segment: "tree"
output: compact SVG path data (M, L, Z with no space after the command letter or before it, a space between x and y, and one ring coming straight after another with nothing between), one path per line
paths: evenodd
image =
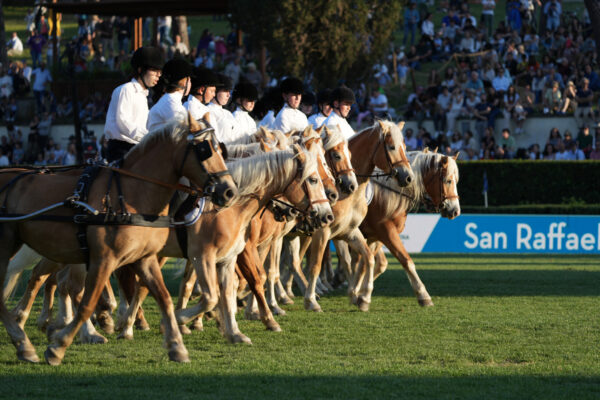
M0 62L3 66L7 66L8 60L6 46L5 24L3 12L3 0L0 0Z
M588 11L593 29L593 37L595 41L596 45L597 53L600 54L600 1L596 0L584 0L585 5Z
M364 80L374 64L379 61L389 44L391 36L399 19L401 7L398 1L370 0L268 0L257 2L250 0L232 0L232 22L249 35L256 48L265 45L270 52L273 59L272 68L281 75L312 76L319 85L335 86L341 80L351 83Z

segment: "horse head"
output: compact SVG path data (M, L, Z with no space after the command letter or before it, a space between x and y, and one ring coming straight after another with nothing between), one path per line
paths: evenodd
M376 166L396 179L400 187L405 187L414 182L414 174L407 156L402 130L405 122L401 122L397 125L391 122L379 120L380 138L382 144L377 147L376 152L373 157Z
M456 157L451 157L436 154L431 159L427 175L423 177L425 189L435 210L440 213L443 217L451 220L459 216L461 212L457 187L459 177L458 168L456 162Z
M298 145L293 146L298 171L292 183L288 185L284 192L285 197L293 204L304 212L306 218L310 221L311 225L318 227L324 227L333 222L334 216L328 199L326 198L324 188L318 172L318 164L316 158L310 153L304 150Z
M358 184L354 170L351 163L351 155L348 148L348 144L344 138L339 128L323 126L316 131L320 133L325 151L325 159L335 178L336 185L346 194L352 194L358 188Z
M237 187L226 166L225 161L227 157L226 147L216 139L214 128L210 125L208 112L202 119L197 122L190 114L188 120L188 128L187 143L182 152L179 171L181 175L187 177L197 184L201 182L205 195L209 195L213 203L220 206L228 206L233 202L238 193ZM195 180L198 175L198 164L200 167L202 178ZM191 152L195 157L187 157Z
M336 182L326 161L325 154L320 135L310 125L298 136L300 143L317 158L318 171L324 187L326 195L331 205L334 205L340 196L336 187Z

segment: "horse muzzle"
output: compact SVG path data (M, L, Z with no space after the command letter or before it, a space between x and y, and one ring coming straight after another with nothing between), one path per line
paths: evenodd
M312 224L318 228L323 228L331 224L334 220L334 216L331 208L328 203L323 203L313 207L308 214L308 218Z
M337 190L335 190L325 189L326 196L329 201L331 205L334 205L337 201L339 197Z
M238 191L237 187L231 185L225 182L226 183L219 183L205 187L204 194L210 196L212 202L217 205L221 207L226 207L230 205L238 195Z
M408 167L403 165L394 168L392 172L393 176L397 180L399 187L406 187L410 186L415 179L413 171Z
M357 187L358 189L358 184L355 177L351 177L347 175L342 175L336 179L336 183L341 190L343 192L347 194L351 194L356 191Z
M450 201L446 200L443 205L441 209L441 216L450 220L452 220L460 216L461 212L460 205L455 201Z

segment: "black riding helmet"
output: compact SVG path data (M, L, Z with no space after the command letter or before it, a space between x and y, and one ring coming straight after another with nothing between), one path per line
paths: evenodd
M217 92L226 91L230 92L233 88L233 82L231 78L226 75L221 73L217 73L217 76L219 81L219 85L217 85Z
M162 73L162 78L167 85L168 86L176 86L178 81L184 78L193 76L193 66L187 61L181 58L175 58L170 60L164 65Z
M313 106L316 102L316 98L315 94L311 91L305 91L302 95L301 105Z
M304 90L303 84L298 78L292 77L288 77L282 81L280 86L282 94L292 94L299 95L303 94Z
M339 103L346 102L352 104L356 102L355 96L352 90L345 86L340 86L333 90L331 94L330 100L330 104L333 108L334 101L338 101Z
M248 82L240 82L234 88L232 96L234 101L238 99L243 99L254 102L258 99L258 91L254 85Z
M216 73L208 68L202 67L194 68L193 73L191 80L192 87L192 91L194 91L200 87L206 87L213 86L217 87L221 84L219 79Z
M131 65L133 69L136 74L138 73L138 68L142 68L142 73L147 69L154 69L161 70L164 64L164 60L162 52L159 48L148 46L138 48L134 53L131 59Z
M327 88L318 92L316 98L317 105L325 104L329 104L331 101L331 96L332 90Z

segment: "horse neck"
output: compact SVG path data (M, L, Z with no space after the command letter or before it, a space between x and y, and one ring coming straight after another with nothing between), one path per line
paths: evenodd
M363 176L371 175L375 167L375 152L381 144L381 140L379 132L376 128L367 128L352 138L347 144L351 154L351 163L356 172L359 183L363 183L369 180L369 178Z
M175 151L175 146L167 142L146 149L143 153L138 150L132 150L123 161L122 169L127 170L133 173L165 183L175 185L179 178L176 173L174 167L173 155ZM142 209L146 212L158 213L166 208L174 193L174 189L167 188L140 179L123 177L123 181L127 180L127 183L123 185L124 196L128 204L138 209Z

